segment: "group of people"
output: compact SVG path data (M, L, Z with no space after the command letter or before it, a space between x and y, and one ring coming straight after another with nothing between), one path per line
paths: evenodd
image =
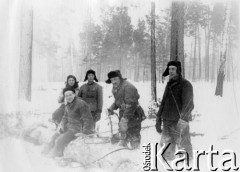
M76 133L82 133L86 135L94 135L96 122L100 120L103 106L103 91L101 86L97 83L98 81L95 71L90 69L86 73L84 81L88 81L79 88L77 78L72 75L67 76L66 86L62 91L58 101L61 105L53 114L52 118L57 127L57 132L53 135L51 140L45 147L43 151L45 153L51 153L52 157L62 156L64 149L68 144L70 142L76 138ZM173 159L176 147L186 150L189 154L191 158L192 155L192 147L190 139L189 126L185 127L184 132L179 132L179 123L183 121L188 124L191 119L191 112L194 106L193 103L193 89L191 83L182 77L181 72L181 63L178 61L170 61L163 75L165 77L169 75L169 81L166 86L159 110L156 116L156 131L162 134L161 138L160 145L171 143L170 148L163 155L168 159ZM113 103L108 109L109 115L113 115L115 110L119 109L118 119L119 117L119 132L112 137L110 141L114 144L117 143L121 146L126 147L130 146L133 149L140 148L141 136L140 134L142 121L146 118L143 110L138 101L140 96L136 87L124 78L122 76L120 70L115 70L108 73L108 78L106 81L107 84L112 84L112 93L115 99Z

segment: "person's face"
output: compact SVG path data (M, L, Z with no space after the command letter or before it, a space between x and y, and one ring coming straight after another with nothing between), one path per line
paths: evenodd
M69 78L68 81L68 85L73 86L74 86L75 82L76 81L72 78Z
M178 75L177 72L177 67L175 66L170 66L168 67L169 73L169 78L171 79L177 76Z
M69 90L70 91L66 91L64 94L65 98L68 103L70 103L74 100L75 94L74 92L73 94L73 92Z
M121 81L119 77L114 77L110 79L112 84L113 84L113 88L114 86L115 88L119 86Z
M94 80L94 74L91 73L87 75L88 80L89 82L93 82Z

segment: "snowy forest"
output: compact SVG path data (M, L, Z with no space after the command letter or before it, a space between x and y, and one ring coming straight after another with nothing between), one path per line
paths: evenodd
M68 75L75 75L80 85L84 84L84 79L87 70L91 69L95 70L99 83L103 88L103 108L102 117L98 124L100 134L105 137L110 137L110 128L107 116L107 109L114 101L111 84L104 83L108 78L108 73L113 70L120 70L123 77L135 85L138 90L140 97L139 101L147 117L142 123L141 138L141 143L155 143L160 141L161 135L155 130L156 114L160 105L168 78L161 77L170 60L179 60L182 64L182 75L193 84L194 101L193 120L190 124L191 137L193 149L208 149L211 143L221 152L226 149L230 149L236 152L238 165L240 167L240 90L240 61L238 56L240 52L239 4L238 0L194 0L178 1L156 0L93 0L82 1L76 0L0 0L0 7L0 102L0 171L24 171L142 171L143 156L141 148L130 152L126 150L117 152L105 158L108 153L115 150L114 146L98 144L92 149L91 143L79 152L73 150L83 143L75 142L66 148L64 156L67 159L52 159L41 156L41 150L44 144L48 142L55 130L55 126L50 121L52 114L59 106L57 99L61 90L64 86ZM207 171L207 166L203 162L201 171ZM84 162L88 160L94 163L83 166ZM118 126L117 122L113 120L113 128ZM15 163L14 168L10 163Z

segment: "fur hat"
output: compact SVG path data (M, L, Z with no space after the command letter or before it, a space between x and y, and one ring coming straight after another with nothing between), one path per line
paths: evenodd
M84 83L87 79L88 81L88 74L93 74L94 75L94 79L97 83L98 81L98 79L96 77L95 71L91 69L87 71L86 74L84 81Z
M126 78L123 79L121 74L120 70L116 70L114 71L110 71L108 74L108 78L105 82L108 84L111 84L111 78L118 77L122 80L126 80Z
M180 76L181 74L181 62L179 61L169 61L167 65L167 67L162 76L165 77L169 75L169 68L168 70L169 66L173 66L177 67L177 72Z

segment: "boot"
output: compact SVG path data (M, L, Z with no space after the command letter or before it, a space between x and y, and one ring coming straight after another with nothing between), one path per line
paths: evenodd
M131 148L134 149L139 149L140 147L140 142L138 141L131 141L130 144L131 144Z
M134 149L139 149L141 140L141 136L137 136L139 137L135 136L130 140L131 148Z
M114 144L118 143L120 140L120 135L121 134L117 133L113 135L111 139L111 143Z
M128 147L127 142L126 140L120 140L120 143L119 141L118 146L122 147L126 147L127 148Z

